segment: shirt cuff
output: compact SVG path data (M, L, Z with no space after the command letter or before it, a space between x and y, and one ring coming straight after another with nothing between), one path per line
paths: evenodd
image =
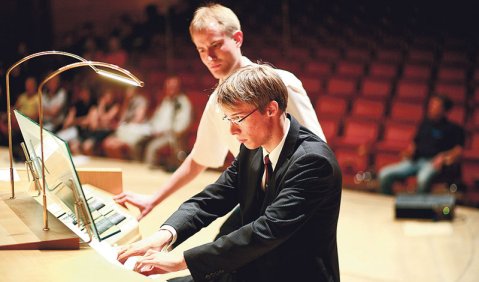
M177 238L177 233L175 229L172 226L168 225L162 225L159 230L165 230L171 233L172 237L170 241L166 247L165 248L167 251L171 250L173 244L176 242Z

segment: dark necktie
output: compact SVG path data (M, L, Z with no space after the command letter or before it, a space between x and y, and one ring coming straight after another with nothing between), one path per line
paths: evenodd
M271 179L270 179L273 173L272 165L270 159L269 160L269 155L266 155L264 158L264 163L265 173L264 171L265 179L265 183L264 187L265 191L267 189Z

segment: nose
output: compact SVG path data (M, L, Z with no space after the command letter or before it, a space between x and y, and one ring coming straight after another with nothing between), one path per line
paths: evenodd
M216 59L216 56L213 50L209 49L208 51L207 58L208 61L212 61Z
M230 132L232 135L236 135L240 133L240 129L239 126L231 122L230 123Z

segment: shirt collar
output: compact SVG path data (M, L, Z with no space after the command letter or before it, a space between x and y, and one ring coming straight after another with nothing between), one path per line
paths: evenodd
M280 156L280 154L284 146L285 140L288 134L290 127L290 121L287 117L285 120L284 127L284 132L285 132L283 137L279 144L270 152L269 153L269 159L270 159L273 171L274 171L276 165ZM263 157L264 159L264 156L268 155L268 153L264 147L262 147Z
M253 63L250 59L244 56L242 56L240 60L240 68L246 66L252 65ZM219 79L219 84L221 84L226 78L222 79Z

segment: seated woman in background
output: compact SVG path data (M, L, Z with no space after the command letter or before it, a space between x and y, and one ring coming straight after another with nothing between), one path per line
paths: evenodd
M105 89L102 93L97 104L91 107L86 118L82 122L82 127L79 133L79 138L71 148L73 153L79 153L87 155L92 155L95 153L94 148L99 144L110 134L115 130L118 124L118 117L120 109L120 104L117 102L111 89Z
M136 133L141 130L141 125L146 125L146 119L148 107L148 102L144 94L135 92L135 88L128 88L125 94L125 98L122 103L119 125L115 132L104 139L102 146L104 152L108 157L115 158L130 158L131 155L128 144L136 142L138 138ZM133 131L128 130L133 127Z
M61 129L66 113L67 93L67 91L62 87L61 83L60 76L55 76L50 80L48 81L44 90L43 91L42 99L43 113L44 127L49 130L55 132Z
M96 106L96 101L92 94L90 87L86 85L81 86L81 87L74 89L71 104L70 104L64 121L61 129L57 133L58 136L69 143L72 150L76 153L79 151L79 141L80 131L85 130L86 126L87 128L88 121L87 117L90 110L95 104Z

